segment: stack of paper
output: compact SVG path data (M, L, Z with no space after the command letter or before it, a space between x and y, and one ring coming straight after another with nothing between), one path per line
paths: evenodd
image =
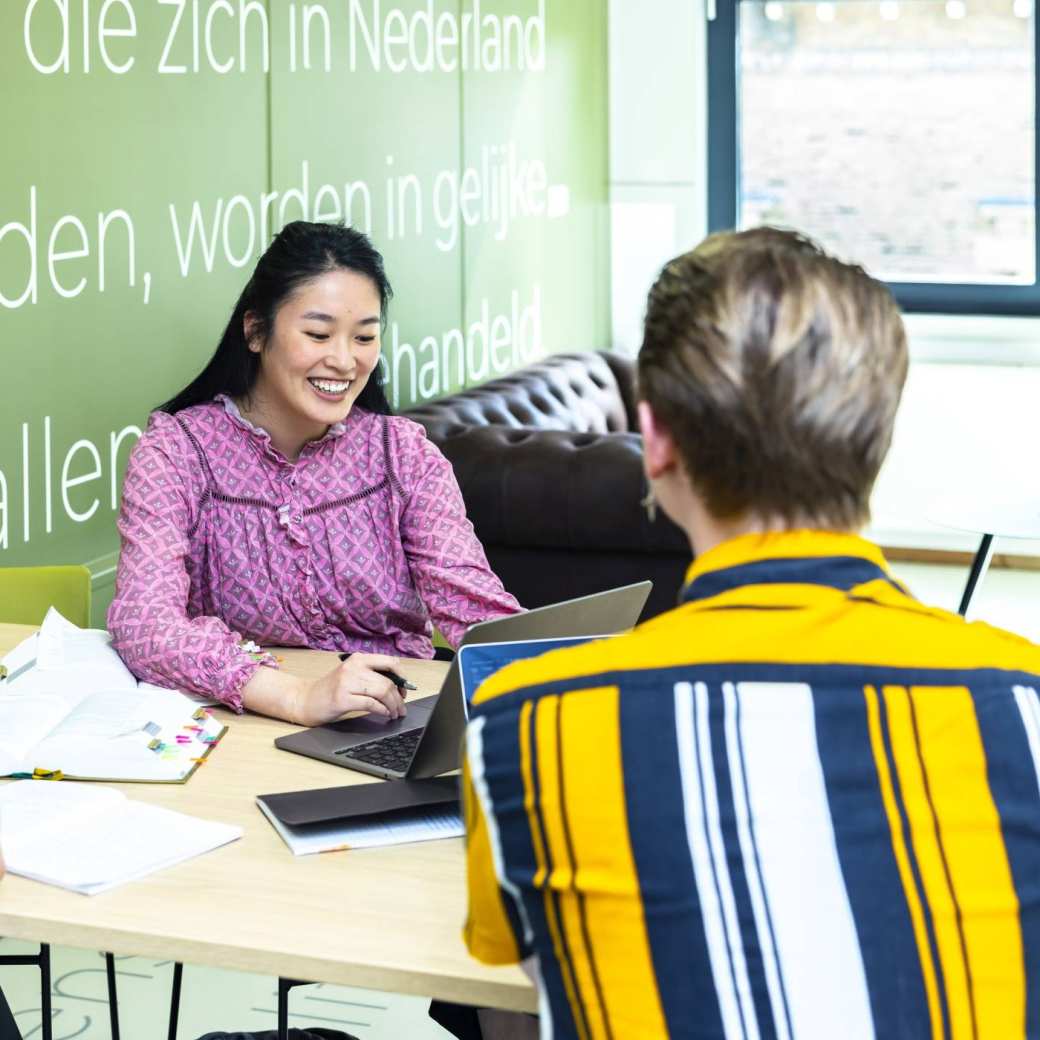
M212 850L241 837L241 828L199 819L131 800L114 789L63 782L19 781L0 787L0 845L9 872L91 895Z
M40 630L9 653L2 662L8 674L0 684L0 775L33 775L36 771L58 772L69 778L167 782L185 781L227 729L185 694L137 682L112 648L108 633L98 630L81 630L51 609Z
M295 855L400 844L461 836L465 831L459 808L458 782L453 776L363 783L336 787L257 796L257 805Z
M340 820L297 826L290 825L278 819L262 800L258 799L257 804L295 856L325 852L386 846L461 836L465 834L465 827L459 811L450 809L417 809L413 813L400 815L393 819L355 820Z

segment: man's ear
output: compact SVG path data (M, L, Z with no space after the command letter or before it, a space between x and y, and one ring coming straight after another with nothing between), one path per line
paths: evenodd
M243 318L243 332L246 343L249 350L255 353L260 353L262 348L262 344L257 334L258 330L258 321L256 315L251 311L247 311Z
M637 407L640 431L643 439L644 461L646 472L649 478L656 479L675 467L678 463L678 453L672 434L658 421L648 401L638 401Z

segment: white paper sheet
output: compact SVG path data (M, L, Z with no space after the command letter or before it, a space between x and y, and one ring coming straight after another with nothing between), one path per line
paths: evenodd
M40 628L37 646L37 669L41 672L63 673L62 678L81 672L90 692L102 689L136 689L138 682L111 646L111 636L106 631L94 629L80 629L62 616L55 608L50 607Z
M24 641L3 659L10 677L0 684L0 775L31 774L35 769L60 770L67 776L115 780L176 781L186 777L209 748L209 739L220 735L224 727L211 719L193 720L199 702L179 692L137 682L112 649L108 633L98 630L80 630L51 608L39 633ZM156 737L166 746L157 753L148 747Z
M87 894L98 893L212 850L241 837L241 828L188 816L126 798L121 792L95 785L88 786L70 782L18 781L0 788L0 842L9 872Z

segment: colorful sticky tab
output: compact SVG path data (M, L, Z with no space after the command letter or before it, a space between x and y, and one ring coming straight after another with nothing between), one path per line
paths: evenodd
M162 746L162 742L157 738L150 741L148 745L148 749L155 751L161 750Z

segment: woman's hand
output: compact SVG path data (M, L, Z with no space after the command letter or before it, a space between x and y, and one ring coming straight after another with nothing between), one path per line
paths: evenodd
M305 726L315 726L330 722L351 711L362 711L393 719L404 716L407 712L404 703L403 692L388 678L376 669L397 670L399 663L396 657L377 654L355 653L320 679L302 684L290 709L293 721Z
M259 667L241 691L244 706L252 711L308 727L328 723L351 711L362 711L392 719L406 715L402 693L385 675L380 674L376 669L397 670L399 658L379 654L355 653L318 680L305 680L270 667Z

